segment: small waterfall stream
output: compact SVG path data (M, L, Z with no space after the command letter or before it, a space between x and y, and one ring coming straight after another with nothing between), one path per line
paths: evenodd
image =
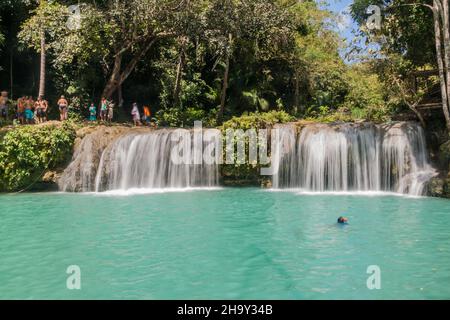
M307 191L319 192L330 191L386 191L414 195L419 195L423 193L426 182L436 174L428 160L423 129L415 123L403 122L398 123L379 125L367 124L316 124L306 125L298 135L296 129L293 125L279 125L282 149L278 154L279 171L273 179L273 188L298 188Z

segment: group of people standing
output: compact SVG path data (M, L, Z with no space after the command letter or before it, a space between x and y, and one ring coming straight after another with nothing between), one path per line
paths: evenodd
M14 111L14 115L12 115L11 120L14 120L21 124L25 124L42 123L48 121L48 117L49 105L48 101L41 96L35 100L30 96L23 96L18 99ZM8 92L2 91L0 95L0 120L10 120L10 107L11 105L10 100L8 97Z
M140 111L137 103L133 103L131 113L133 120L135 126L141 126L142 124ZM144 106L143 109L143 113L142 118L144 125L151 125L151 111L149 106Z
M109 101L105 98L102 98L98 112L97 113L97 108L94 103L91 103L89 107L89 121L97 121L99 117L99 119L104 122L110 122L113 120L114 116L114 108L115 106L113 102Z
M18 99L14 119L21 124L27 124L42 123L48 121L49 102L41 96L35 101L31 96L25 96ZM88 107L86 104L85 108L88 109L88 120L92 122L99 120L103 122L112 122L114 117L114 112L115 104L104 97L102 97L99 108L97 108L93 102ZM142 114L137 103L133 103L131 111L131 115L134 123L137 126L145 125L152 126L151 115L151 111L148 105L142 107ZM8 93L4 90L0 95L0 119L8 120L9 104ZM60 121L64 121L68 120L69 103L63 94L57 102L60 116Z
M49 106L48 102L41 95L35 102L32 97L26 96L18 99L17 103L16 112L16 118L21 124L42 123L48 121L48 110Z

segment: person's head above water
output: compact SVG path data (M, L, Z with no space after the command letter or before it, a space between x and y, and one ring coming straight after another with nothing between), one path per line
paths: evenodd
M337 222L340 224L344 224L348 222L348 219L344 217L342 217L342 216L338 218Z

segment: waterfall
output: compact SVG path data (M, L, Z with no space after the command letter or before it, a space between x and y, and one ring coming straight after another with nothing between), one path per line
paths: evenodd
M436 173L428 161L423 129L418 124L406 122L380 125L368 124L311 124L304 127L299 134L293 125L279 126L280 132L281 152L276 154L279 171L273 178L273 188L296 188L314 192L335 191L387 191L415 195L421 195L428 180L432 178Z
M171 139L173 130L156 130L158 131L129 133L117 137L100 151L101 155L96 161L92 161L92 137L86 137L76 152L72 163L64 173L60 181L60 189L64 191L80 191L85 192L94 191L98 192L110 190L151 189L162 189L200 187L213 187L218 185L219 177L218 164L202 164L203 143L194 143L195 135L190 131L185 130L181 133L182 155L186 161L179 163L172 161L172 154L179 146L179 142Z
M418 124L410 122L400 122L389 124L377 125L368 123L360 124L310 124L300 127L295 124L277 125L279 144L271 146L272 166L279 169L272 179L273 187L277 189L298 189L315 192L336 191L383 191L414 195L423 195L426 184L437 173L429 163L423 129ZM112 190L189 188L194 187L214 187L219 185L219 158L214 162L203 161L203 150L209 150L207 141L194 131L182 130L115 129L106 127L99 129L88 135L77 145L72 162L64 172L59 182L60 190L65 191L99 192ZM180 164L173 160L174 151L184 159ZM179 135L179 139L172 139L175 132Z

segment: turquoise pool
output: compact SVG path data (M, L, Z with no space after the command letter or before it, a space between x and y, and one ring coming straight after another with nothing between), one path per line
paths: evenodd
M256 189L221 189L147 194L29 194L0 196L0 299L450 299L450 200L402 197L393 195L301 194L293 191L273 192ZM67 290L67 268L72 265L80 266L81 274L81 290ZM380 266L381 274L381 290L367 289L367 268L372 265ZM350 217L350 225L338 226L335 219L341 215Z

